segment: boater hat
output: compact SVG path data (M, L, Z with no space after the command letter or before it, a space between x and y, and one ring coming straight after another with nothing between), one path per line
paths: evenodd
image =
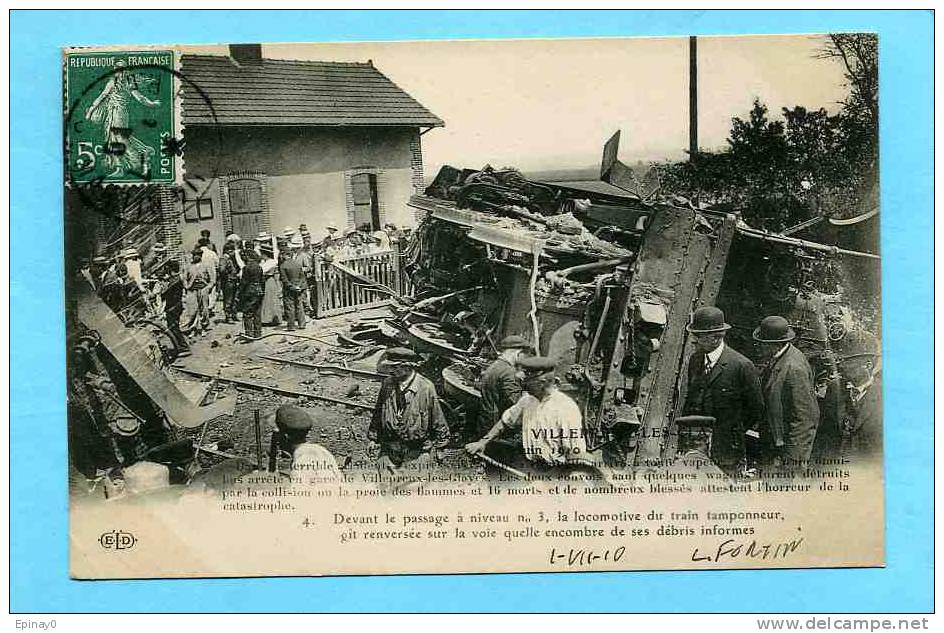
M783 316L773 315L765 318L761 321L759 327L753 331L753 340L763 343L786 343L796 339L796 334L788 322Z
M501 350L508 349L531 349L532 345L527 340L520 336L516 335L510 335L501 340L498 346Z
M288 245L291 248L303 248L304 244L301 237L295 234L291 239Z
M726 331L732 327L726 323L723 311L716 307L712 306L704 306L695 310L689 323L686 328L688 332L696 334L704 334L722 332Z

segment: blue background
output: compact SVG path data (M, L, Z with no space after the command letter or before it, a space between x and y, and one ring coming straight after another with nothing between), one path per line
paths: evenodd
M14 12L11 18L11 543L11 608L12 612L113 611L610 611L930 611L933 607L933 346L933 214L933 14L929 11L754 11L541 12L509 11L306 12L90 11ZM69 580L63 324L60 47L65 45L530 37L830 32L873 31L880 33L881 185L886 409L887 567L883 569L724 571L294 579L130 581L84 582Z

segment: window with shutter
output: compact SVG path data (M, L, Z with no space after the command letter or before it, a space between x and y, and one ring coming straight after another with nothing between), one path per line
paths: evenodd
M231 181L228 188L230 211L234 215L238 214L257 213L261 212L261 185L257 180L245 179Z
M351 182L353 195L354 221L354 226L359 227L365 224L369 225L373 231L381 229L376 175L371 173L362 173L351 176Z
M229 181L226 186L226 194L229 216L229 230L241 236L253 236L258 234L263 228L264 199L263 183L258 178L242 177Z

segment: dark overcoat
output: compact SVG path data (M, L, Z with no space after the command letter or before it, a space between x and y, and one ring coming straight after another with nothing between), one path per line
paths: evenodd
M729 472L746 459L745 446L745 432L750 429L759 430L764 419L764 406L758 370L749 359L726 344L721 355L709 373L705 374L705 355L697 352L691 356L688 366L688 387L685 400L684 415L705 415L717 418L712 434L710 459Z
M814 390L813 372L803 353L791 344L780 357L772 361L764 373L762 380L767 412L767 419L773 445L783 457L794 462L807 462L810 457L820 417L819 408Z
M515 404L521 396L522 388L516 376L514 368L506 360L499 358L490 365L481 376L481 403L479 427L482 432L487 432L498 421L505 410Z
M307 287L307 279L301 261L296 257L288 257L279 265L281 282L284 288L297 293Z

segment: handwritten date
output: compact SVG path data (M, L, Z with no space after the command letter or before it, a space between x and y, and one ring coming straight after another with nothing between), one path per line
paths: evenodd
M601 562L610 562L615 563L620 561L626 553L626 546L599 550L580 548L569 548L561 551L551 547L549 561L552 566L561 565L568 567L589 567Z

